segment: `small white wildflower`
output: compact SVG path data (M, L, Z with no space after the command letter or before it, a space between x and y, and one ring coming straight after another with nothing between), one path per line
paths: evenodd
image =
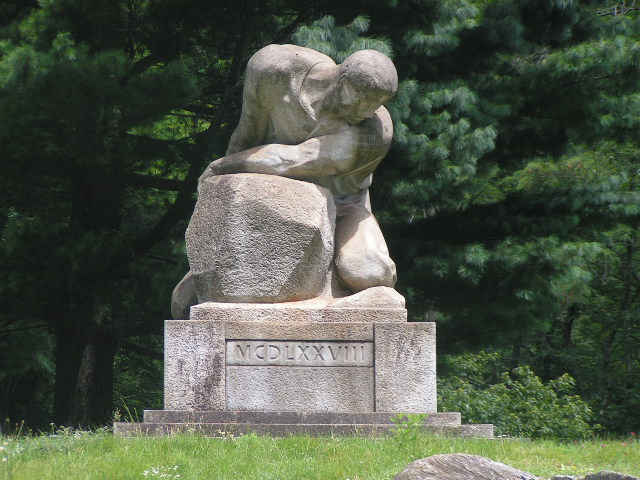
M178 470L179 466L175 465L177 466L169 467L162 466L158 467L151 467L143 472L143 476L148 476L160 478L165 479L176 479L180 478L180 475L176 473L171 473Z
M5 446L0 446L0 451L1 451L5 450Z
M2 462L8 462L8 458L4 457L2 458Z

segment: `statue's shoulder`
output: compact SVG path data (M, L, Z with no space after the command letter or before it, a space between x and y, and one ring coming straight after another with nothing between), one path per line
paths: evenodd
M335 65L332 59L326 55L311 49L294 45L284 44L286 45L272 44L264 47L256 52L249 61L248 66L248 70L254 74L274 74L283 73L292 74L298 71L307 71L313 66L319 63L327 63Z
M373 116L362 121L359 126L363 131L363 133L371 137L375 138L375 144L386 147L390 144L393 136L393 125L391 117L388 111L384 106L380 106L376 111Z

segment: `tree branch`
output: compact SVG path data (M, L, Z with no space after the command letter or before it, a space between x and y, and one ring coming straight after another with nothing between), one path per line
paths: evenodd
M163 361L164 359L164 354L148 348L138 345L126 340L120 340L119 346L126 349L132 352L137 353L152 359Z
M49 326L45 324L38 324L40 325L35 325L26 327L3 330L0 330L0 334L4 335L5 334L9 334L17 332L30 330L37 329L46 328Z
M212 143L216 133L226 116L235 95L236 85L241 73L248 41L246 34L236 47L231 68L231 77L223 94L222 99L215 116L206 130L199 136L197 149L191 157L190 166L182 186L174 203L167 209L165 213L147 233L142 236L134 246L129 261L142 255L165 238L168 233L174 226L179 221L193 209L195 203L193 196L196 190L198 178L206 165L206 161L213 156Z
M627 6L625 0L621 4L617 4L613 6L598 10L595 11L596 15L601 16L614 16L623 15L631 11L640 11L640 7L636 6L636 0L634 0L631 6Z
M127 175L125 178L126 183L137 187L152 188L171 191L180 191L185 181L180 180L164 178L132 173Z

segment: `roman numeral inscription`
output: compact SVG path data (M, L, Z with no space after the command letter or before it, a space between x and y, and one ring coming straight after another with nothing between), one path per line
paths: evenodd
M265 365L288 366L373 366L373 342L346 342L340 341L328 342L290 341L264 340L226 340L226 365Z

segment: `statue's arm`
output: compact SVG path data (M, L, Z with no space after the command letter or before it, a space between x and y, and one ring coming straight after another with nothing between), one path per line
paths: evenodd
M211 163L199 181L213 175L240 173L258 173L276 175L303 180L313 178L349 173L359 166L374 161L379 161L387 152L393 132L390 116L382 106L375 116L356 126L347 127L337 132L310 139L297 145L269 144L255 147L228 155Z
M238 125L231 136L226 155L230 155L256 146L264 144L264 140L267 135L269 116L266 110L256 99L249 96L245 92L240 120Z
M298 179L303 179L340 174L349 171L358 158L358 136L352 132L348 131L310 139L298 145L268 144L235 153L214 161L201 176L199 180L215 175L238 173L258 173L275 175Z
M270 76L274 69L272 55L268 55L269 48L264 48L254 55L248 62L243 91L242 109L239 122L230 139L226 154L228 155L264 144L267 133L269 121L269 108L264 101L269 97L272 80Z

